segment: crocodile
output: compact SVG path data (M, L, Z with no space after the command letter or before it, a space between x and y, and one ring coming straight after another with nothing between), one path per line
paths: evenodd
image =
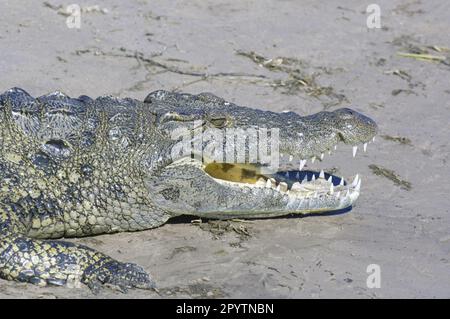
M0 95L0 278L41 285L86 286L96 293L105 286L117 288L124 292L131 288L155 289L155 282L145 269L133 263L121 262L86 246L58 239L120 232L137 231L158 227L174 216L191 215L212 219L249 218L265 218L293 214L306 214L350 208L359 196L361 181L358 175L351 181L328 173L307 170L306 162L318 160L341 143L353 146L353 157L359 145L365 148L375 137L379 128L373 120L349 108L345 108L304 116L288 111L279 113L235 105L210 93L188 94L161 90L150 93L144 100L103 96L93 99L84 95L74 99L58 91L35 98L21 88L12 88ZM250 152L257 143L279 166L270 165L259 156L250 160ZM210 136L224 136L237 130L241 133L224 140L206 139L203 133L210 132ZM243 143L237 141L246 131L259 132L256 141L245 138ZM238 146L244 149L244 156L238 157ZM222 156L228 146L232 156Z

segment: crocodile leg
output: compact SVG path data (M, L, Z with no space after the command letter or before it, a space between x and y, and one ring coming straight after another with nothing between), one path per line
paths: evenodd
M43 286L48 285L64 285L75 287L85 283L95 294L105 284L114 286L124 292L129 288L138 288L147 289L154 288L154 284L147 273L140 266L129 263L122 263L90 248L85 246L63 241L34 239L26 236L26 225L20 221L16 212L6 205L0 204L0 277L4 279L31 283Z

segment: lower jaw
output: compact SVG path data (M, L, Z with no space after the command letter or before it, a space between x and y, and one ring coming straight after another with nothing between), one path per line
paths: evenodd
M215 218L266 218L294 214L314 214L341 210L350 207L359 195L359 187L357 192L344 193L340 196L341 189L348 188L354 190L351 185L348 186L341 178L327 173L302 170L290 170L280 171L275 174L267 175L261 173L258 169L258 165L244 164L209 163L204 166L204 170L219 183L222 183L233 187L254 188L268 196L283 197L281 201L284 205L277 207L272 206L264 207L257 207L259 203L255 203L254 209L243 211L236 210L234 211L215 213L208 213L207 216ZM330 196L328 193L326 198L320 194L318 195L314 194L314 183L324 184L317 189L325 190L324 185L329 185L335 187L337 197ZM312 192L306 192L304 198L295 194L298 190L292 190L294 184L313 188ZM298 183L302 181L305 183Z
M266 219L278 217L295 216L331 215L340 214L350 211L353 205L349 204L341 207L306 208L298 209L293 209L288 207L280 208L274 208L247 210L234 210L215 212L216 211L202 212L196 212L192 214L204 218L227 220L234 219Z

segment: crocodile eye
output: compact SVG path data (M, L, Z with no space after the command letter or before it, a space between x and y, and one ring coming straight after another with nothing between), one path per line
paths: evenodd
M225 118L214 118L210 119L211 124L215 126L216 127L221 128L225 127L227 123L227 119Z

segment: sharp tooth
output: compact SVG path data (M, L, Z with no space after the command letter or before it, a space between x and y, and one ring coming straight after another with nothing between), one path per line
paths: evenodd
M300 176L299 172L297 172L296 177L297 181L298 180Z
M286 178L290 179L289 178L289 172L286 172L285 174Z
M367 143L364 143L363 146L363 151L366 152L367 150Z
M289 157L289 158L290 163L293 159L293 156L291 154Z
M322 170L321 169L319 176L319 178L325 179L324 171Z
M282 182L278 185L279 191L280 189L283 193L284 192L288 191L288 187L287 183L283 182Z
M327 181L330 183L332 183L332 176L330 175Z
M283 158L284 156L284 154L282 153L280 153L280 157Z
M280 184L276 187L276 189L279 193L281 188Z
M334 187L332 183L330 186L330 194L333 194L334 192Z
M360 178L355 188L355 191L360 192L361 183L361 179Z
M320 159L323 160L324 158L324 153L321 153Z
M357 152L358 146L353 146L352 153L353 153L353 157L355 157Z
M308 180L306 174L304 178L301 182L302 183L308 182Z
M341 186L345 185L344 184L344 179L342 176L339 184Z
M305 165L306 164L306 160L301 160L300 163L299 170L301 171Z
M328 150L328 155L331 155L331 150Z
M314 163L316 158L315 156L311 158L311 162Z
M300 183L298 182L297 182L293 184L291 188L292 191L298 190L302 188Z
M269 178L266 182L266 187L269 188L270 188L272 184L270 179Z
M352 183L352 187L355 187L357 185L359 178L359 174L357 174L354 179Z
M311 181L315 181L316 179L315 174L313 174L312 177Z
M317 198L318 193L316 191L313 196L313 198Z
M266 182L264 178L260 177L257 181L255 185L261 187L261 186L265 186L266 184Z
M334 148L334 150L337 150L337 145L335 145Z
M375 135L372 140L372 142L375 142Z

